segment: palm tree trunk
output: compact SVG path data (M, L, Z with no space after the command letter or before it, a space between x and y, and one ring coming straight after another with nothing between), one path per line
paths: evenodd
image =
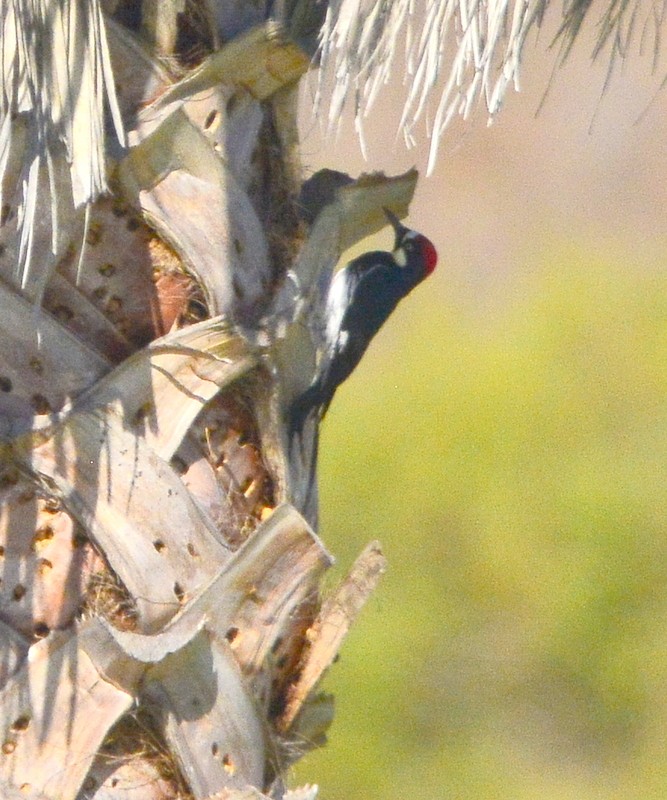
M2 182L0 241L0 400L2 409L0 643L0 786L3 797L70 799L283 797L285 768L310 747L322 743L332 703L316 689L351 622L383 571L383 557L375 544L362 553L349 578L323 605L318 587L332 559L317 535L316 429L298 446L286 440L283 409L310 382L317 350L323 290L342 249L381 225L383 204L405 211L417 177L342 179L322 174L302 191L296 122L297 86L310 64L322 11L310 2L288 2L278 10L241 2L49 0L42 6L1 0L4 99L0 108L0 175ZM317 789L307 788L284 796L314 798Z

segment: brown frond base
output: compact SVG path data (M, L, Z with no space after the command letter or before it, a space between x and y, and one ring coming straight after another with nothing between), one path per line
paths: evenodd
M111 198L101 198L92 208L84 245L86 268L80 272L80 249L72 243L57 266L57 272L47 287L43 305L61 324L115 363L176 327L181 327L208 317L208 309L203 290L185 270L179 257L136 212L126 204Z
M99 616L105 619L117 629L127 631L136 630L137 626L138 614L136 603L130 594L110 568L105 563L102 568L91 574L87 584L83 603L80 610L81 617Z
M0 488L0 619L29 640L41 639L53 630L61 630L70 626L76 618L91 575L101 566L102 562L79 525L56 497L45 494L43 489L18 472L11 474L5 470L3 484Z
M233 550L239 547L276 504L271 476L262 454L259 434L247 391L249 385L241 383L231 392L218 396L206 406L193 425L191 433L172 459L172 464L189 490L198 499L211 515L225 540Z

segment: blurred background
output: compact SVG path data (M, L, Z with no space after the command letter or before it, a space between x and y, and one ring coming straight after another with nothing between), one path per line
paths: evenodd
M321 449L321 534L338 561L332 586L369 539L381 540L390 569L356 624L323 688L336 694L337 713L326 748L305 758L293 781L320 783L322 800L474 800L667 798L667 209L667 89L659 93L667 64L653 74L650 57L631 56L603 95L607 63L590 64L591 40L579 40L566 67L557 71L538 115L556 58L546 32L527 52L521 94L511 93L491 128L481 110L473 124L456 124L444 139L435 175L421 178L408 222L434 239L440 254L439 270L404 301L373 344L358 370L339 392L324 425ZM303 147L306 167L398 173L415 164L424 172L427 146L407 153L395 133L403 95L400 86L386 91L366 123L370 160L363 161L349 119L338 137L323 135L304 98ZM391 246L388 231L366 247Z

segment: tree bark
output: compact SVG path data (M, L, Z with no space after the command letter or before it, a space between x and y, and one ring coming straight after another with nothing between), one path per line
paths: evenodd
M315 797L314 786L287 793L282 779L287 767L306 750L323 742L333 706L317 689L347 629L385 567L377 544L364 551L349 578L323 605L319 582L333 559L317 536L316 429L298 443L286 441L284 409L312 378L320 334L323 294L342 250L382 224L384 204L405 213L417 175L352 179L324 173L302 186L296 119L298 81L310 66L322 8L306 1L275 4L168 2L49 0L44 18L4 15L3 43L28 29L37 46L5 55L5 87L14 79L17 91L2 111L2 216L0 228L0 395L2 427L0 490L1 594L0 780L3 797L112 800L166 798ZM95 161L91 135L106 113L105 159L95 185L86 179L80 147ZM46 58L60 78L59 90L34 78Z

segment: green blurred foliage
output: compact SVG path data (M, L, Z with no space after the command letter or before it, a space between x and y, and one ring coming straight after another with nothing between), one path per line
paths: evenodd
M667 275L657 269L628 268L574 252L552 253L528 275L507 278L511 286L502 305L476 317L459 299L465 292L445 270L403 302L353 377L340 390L324 426L321 454L322 536L340 562L339 577L368 540L380 538L390 569L354 628L323 687L337 696L337 713L326 748L304 758L293 780L319 782L323 800L443 800L588 800L667 797L667 348Z

